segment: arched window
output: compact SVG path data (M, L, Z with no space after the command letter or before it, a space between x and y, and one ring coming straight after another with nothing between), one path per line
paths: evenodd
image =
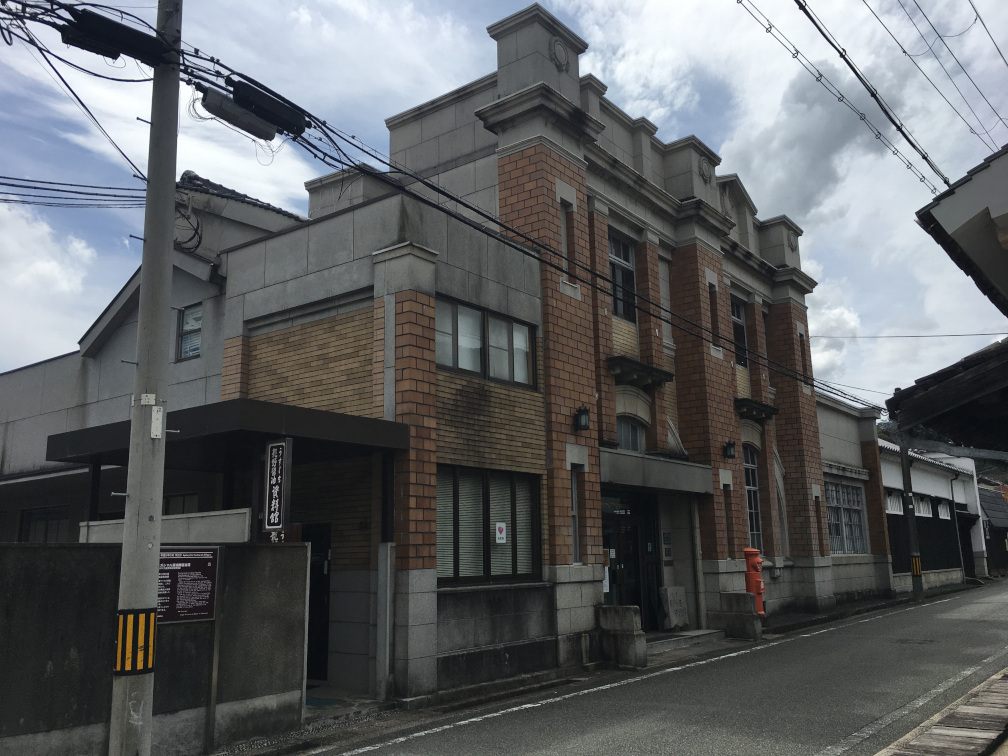
M748 519L749 541L749 547L762 550L762 538L757 470L758 450L752 444L743 444L743 461Z
M645 427L640 421L633 417L628 415L617 415L617 432L618 448L624 450L638 452L642 452L645 448L644 437Z

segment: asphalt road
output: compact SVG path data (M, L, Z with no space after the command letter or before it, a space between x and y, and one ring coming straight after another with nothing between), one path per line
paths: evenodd
M311 754L437 754L734 754L835 756L876 753L1008 665L1008 582L1000 582L915 605L905 605L792 634L766 638L760 643L727 642L717 654L639 673L611 672L592 675L575 684L485 707L454 712L400 712L344 728L284 753Z

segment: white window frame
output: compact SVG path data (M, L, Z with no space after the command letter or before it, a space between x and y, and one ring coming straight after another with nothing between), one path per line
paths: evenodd
M758 456L759 450L753 444L743 444L743 463L745 490L747 507L747 522L750 548L755 548L762 551L762 533L758 483Z
M902 515L904 514L903 503L903 495L901 491L890 490L886 492L886 514Z
M176 361L183 361L198 358L201 354L203 307L203 303L199 302L183 308L179 311L178 328ZM193 326L188 320L194 315L198 320L198 326Z
M610 272L613 283L613 294L612 305L613 315L631 322L637 323L636 300L635 244L609 228L609 250Z
M931 498L927 497L914 495L915 512L916 516L923 517L933 517Z
M864 492L862 486L844 482L825 480L824 485L825 491L828 532L831 554L864 554L869 552L869 539L867 529Z

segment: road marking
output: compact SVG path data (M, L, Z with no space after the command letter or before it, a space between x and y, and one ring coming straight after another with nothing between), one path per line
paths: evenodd
M792 636L729 653L658 670L618 681L511 707L420 731L371 745L342 752L338 750L339 746L323 746L300 752L302 756L320 756L339 753L343 756L357 756L461 727L482 722L507 715L558 703L593 693L604 691L725 660L739 657L778 646L795 640L899 614L952 600L948 598L879 614L812 633ZM990 661L1008 653L1008 648L981 662L978 666L965 670L915 701L883 718L889 721L838 751L827 750L816 756L840 754L896 719L922 705L935 696ZM863 730L846 738L841 744L859 735ZM866 730L883 720L875 720Z
M974 666L963 670L913 701L900 708L895 710L876 720L860 730L847 736L837 744L820 751L816 756L839 756L896 721L925 705L934 698L981 669L986 665L1008 654L1008 648L1005 648Z

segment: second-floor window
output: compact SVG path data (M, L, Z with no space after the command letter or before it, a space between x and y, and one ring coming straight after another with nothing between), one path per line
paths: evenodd
M534 383L532 344L533 332L530 326L496 314L448 300L438 299L436 303L436 360L438 365L476 373L493 379L529 385Z
M741 367L747 367L747 347L745 313L745 303L737 297L731 296L731 312L733 329L734 351L737 365Z
M613 282L613 314L619 317L636 323L635 268L633 244L616 236L610 232L610 271Z
M645 428L643 424L635 418L625 415L617 415L617 432L618 448L622 450L641 452L645 450Z
M177 359L182 360L198 357L201 351L202 311L202 302L182 309L179 316Z

